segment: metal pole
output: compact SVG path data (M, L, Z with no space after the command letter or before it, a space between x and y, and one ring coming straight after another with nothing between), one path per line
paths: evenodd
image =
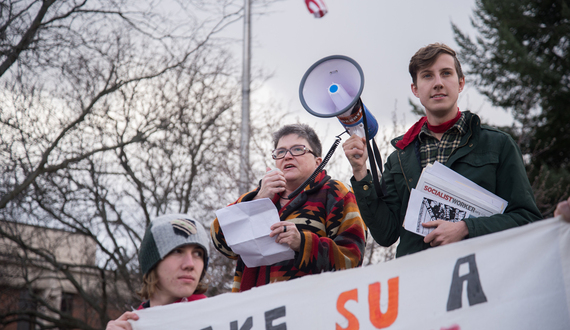
M250 102L250 65L251 61L250 57L251 51L251 46L250 42L251 38L251 11L250 13L251 0L244 0L245 4L244 17L243 65L242 80L242 115L241 128L240 151L240 164L239 193L242 194L247 192L249 187L248 169L249 167L249 152L250 130L250 118L249 114Z

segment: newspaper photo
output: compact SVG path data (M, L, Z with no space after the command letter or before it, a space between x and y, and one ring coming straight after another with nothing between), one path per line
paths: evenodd
M442 200L431 198L431 196L415 189L412 189L409 204L413 206L408 208L405 219L404 224L405 229L420 235L425 236L431 232L434 228L424 228L422 224L430 221L439 220L443 220L453 222L457 222L469 217L470 217L470 213L468 210L457 207L449 203L443 202Z

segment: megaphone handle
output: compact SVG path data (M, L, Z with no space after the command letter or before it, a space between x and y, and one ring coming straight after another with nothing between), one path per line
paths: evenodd
M368 135L366 131L366 124L362 124L364 125L364 131L363 129L364 136L362 136L358 133L362 133L360 131L357 131L353 134L366 139L367 142L368 140ZM358 159L361 158L361 155L354 155L354 158ZM346 132L350 134L350 133L347 129ZM361 106L362 106L361 102L360 105ZM358 107L358 104L357 105ZM363 115L364 117L364 114Z

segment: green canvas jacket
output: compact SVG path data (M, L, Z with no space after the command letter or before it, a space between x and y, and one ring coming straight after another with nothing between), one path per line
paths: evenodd
M504 213L491 216L465 219L469 232L468 238L475 237L523 225L541 219L542 216L536 205L533 192L528 179L520 150L509 135L496 129L481 124L479 116L465 111L470 129L462 138L460 145L451 155L445 165L484 188L508 201L508 205ZM418 155L416 140L402 150L397 148L388 158L384 168L383 178L387 188L387 194L382 198L378 199L370 173L362 181L357 181L352 177L351 182L362 217L375 240L382 246L390 246L400 239L396 255L398 257L430 248L430 245L423 242L424 237L405 230L403 224L411 190L416 187L422 171ZM393 146L404 137L400 136L391 141Z

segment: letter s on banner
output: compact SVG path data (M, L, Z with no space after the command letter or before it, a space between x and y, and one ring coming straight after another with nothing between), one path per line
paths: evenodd
M370 320L373 326L379 329L386 328L394 323L398 315L399 293L399 276L388 280L388 309L386 313L382 313L380 307L380 294L381 290L380 283L376 282L369 285L369 294L368 298L369 302L369 306Z
M359 322L355 315L348 311L345 307L346 302L350 300L354 300L354 301L358 302L358 293L357 289L353 289L353 290L342 292L339 296L337 300L337 311L342 315L348 320L348 326L345 328L341 327L337 322L336 325L336 330L359 330Z

